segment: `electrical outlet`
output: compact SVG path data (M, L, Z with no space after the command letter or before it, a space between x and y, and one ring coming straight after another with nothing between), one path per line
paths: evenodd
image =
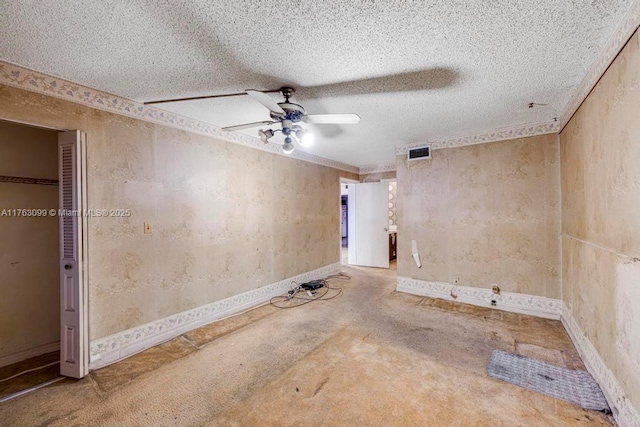
M494 284L492 284L492 292L495 294L500 294L500 289L498 285Z
M144 234L152 234L153 232L153 227L151 223L145 222L144 223Z

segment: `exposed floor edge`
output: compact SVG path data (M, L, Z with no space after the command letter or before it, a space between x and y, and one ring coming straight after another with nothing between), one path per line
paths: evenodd
M0 398L0 403L3 403L13 399L29 393L39 389L55 383L67 378L65 377L59 377L54 379L38 385L6 396Z
M561 316L562 304L560 300L524 294L504 292L495 294L489 289L461 286L443 282L433 282L398 276L397 291L460 302L478 306L540 317L550 319L559 320Z
M47 344L23 351L5 356L0 357L0 367L8 366L9 365L20 362L27 359L51 352L60 350L60 341Z
M593 345L579 326L575 319L571 314L567 306L563 303L561 320L589 372L599 384L608 402L616 421L620 427L636 427L640 426L640 415L636 409L627 397L616 378L606 365Z
M90 369L97 369L138 353L143 350L160 344L198 327L217 321L269 301L272 297L283 294L289 289L292 280L300 283L311 280L319 279L338 272L341 268L341 263L337 262L324 267L273 283L241 294L170 316L102 338L92 341L90 345L91 350Z

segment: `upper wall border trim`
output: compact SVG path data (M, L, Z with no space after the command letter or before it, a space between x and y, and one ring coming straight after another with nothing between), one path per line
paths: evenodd
M138 102L91 88L4 61L0 61L0 83L9 86L58 98L93 108L179 129L250 147L256 149L309 162L357 174L360 168L348 164L325 158L298 150L289 155L283 153L280 145L273 143L264 144L257 138L239 133L224 131L220 128L211 124L182 116L153 106L149 106Z
M359 170L360 175L365 174L379 173L396 171L396 167L395 163L391 164L386 164L368 165L360 167Z
M453 148L513 139L553 133L558 133L559 129L559 122L554 121L540 123L507 127L479 134L448 138L434 140L426 142L431 145L432 150L447 148ZM422 142L397 148L396 155L406 155L409 149L426 145Z
M640 0L635 0L630 6L628 10L606 45L590 68L580 85L578 89L568 103L561 117L559 131L563 129L587 97L633 34L640 26Z

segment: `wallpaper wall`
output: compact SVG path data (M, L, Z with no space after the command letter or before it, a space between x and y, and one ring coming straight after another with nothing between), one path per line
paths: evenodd
M392 226L397 225L397 181L388 181L389 189L389 201L388 205L389 209L389 225Z
M88 204L90 209L121 209L131 211L130 217L89 218L89 245L90 333L92 340L231 296L339 261L339 176L356 179L357 175L126 117L0 85L0 117L59 128L80 129L88 134ZM144 222L152 224L153 234L144 234Z
M60 322L59 305L59 263L58 220L55 216L43 215L31 216L27 213L13 213L13 209L58 209L58 186L0 182L0 358L59 341ZM58 180L57 149L57 133L0 121L0 175L53 180Z
M560 176L558 135L552 134L458 148L435 150L431 160L407 162L406 156L397 156L398 208L398 234L403 237L399 242L398 255L398 275L421 280L454 283L464 286L489 288L496 283L502 290L559 299L561 295L560 270ZM417 268L411 257L411 240L416 240L422 262L422 268Z
M640 411L640 120L640 37L637 31L623 50L561 133L562 197L563 299L570 312L596 349L607 366L614 374L635 407Z
M387 171L385 172L379 172L367 174L362 174L359 176L360 182L377 182L383 179L395 179L397 175L395 171Z

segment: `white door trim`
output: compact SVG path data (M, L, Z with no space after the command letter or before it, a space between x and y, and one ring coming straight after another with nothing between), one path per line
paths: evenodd
M89 370L89 328L88 285L88 218L82 214L79 218L82 232L79 236L78 246L80 246L79 255L82 266L82 270L78 300L80 301L81 325L82 325L79 343L80 347L81 363L80 373L84 376L88 374ZM87 138L85 133L78 131L72 131L80 133L80 176L78 185L81 202L81 212L87 210ZM68 130L64 128L25 121L0 116L0 120L11 123L61 132L67 132ZM62 345L62 336L60 342L54 344L57 347Z
M76 130L58 133L59 181L59 190L60 258L60 371L61 375L80 379L88 373L88 301L86 259L87 255L86 156L86 134Z

